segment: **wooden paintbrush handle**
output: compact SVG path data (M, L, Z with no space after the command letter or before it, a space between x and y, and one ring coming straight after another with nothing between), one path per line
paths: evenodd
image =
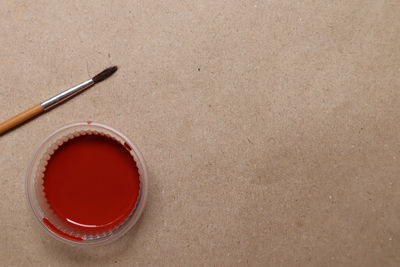
M37 115L43 111L42 105L38 104L24 111L5 121L1 123L0 124L0 135L10 129L27 120Z

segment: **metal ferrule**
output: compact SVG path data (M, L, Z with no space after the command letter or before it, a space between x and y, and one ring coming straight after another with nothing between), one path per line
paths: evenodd
M42 109L46 110L68 99L77 94L94 85L94 80L90 79L77 85L76 86L66 90L55 96L41 103Z

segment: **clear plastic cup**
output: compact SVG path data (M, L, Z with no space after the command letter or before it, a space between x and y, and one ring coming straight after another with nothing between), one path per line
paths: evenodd
M26 193L28 202L35 217L43 229L53 237L67 244L79 246L93 246L106 244L116 240L127 232L139 219L144 209L148 192L148 177L147 170L144 159L136 146L124 135L111 127L101 124L93 122L80 122L67 125L57 130L46 138L39 146L35 152L29 165L26 177ZM97 134L106 136L118 141L121 145L125 146L132 156L136 163L139 172L140 190L136 205L126 220L112 231L99 235L71 232L72 230L67 227L61 227L60 222L50 210L45 198L43 190L43 175L47 162L56 149L63 143L77 136L87 134ZM73 237L79 234L79 239Z

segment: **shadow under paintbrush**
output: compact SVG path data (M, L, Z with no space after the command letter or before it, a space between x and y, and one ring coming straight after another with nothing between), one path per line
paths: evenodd
M118 70L118 66L113 66L104 70L96 75L92 78L81 83L54 96L45 101L40 104L36 105L29 109L11 118L7 125L11 124L12 125L19 124L1 133L0 136L4 134L19 125L24 124L34 118L41 114L45 111L51 110L53 107L57 106L65 101L70 99L86 90L96 84L101 82L109 77ZM29 120L28 118L32 116Z
M2 133L0 133L0 137L2 137L6 135L12 131L17 129L30 122L31 121L35 120L37 118L41 115L47 111L43 111L42 113L35 116L11 128Z
M67 102L67 101L65 102L61 102L56 105L53 106L48 108L48 109L42 111L42 112L31 118L26 120L15 126L2 133L0 133L0 137L2 137L6 135L10 132L17 129L30 122L33 121L39 117L51 111L57 107L62 105ZM84 93L87 90L79 92L78 93L70 97L69 100L79 95Z

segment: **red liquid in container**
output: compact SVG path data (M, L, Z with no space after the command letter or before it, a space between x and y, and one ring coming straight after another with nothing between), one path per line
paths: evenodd
M130 146L121 144L117 141L105 136L92 134L79 136L67 141L58 148L48 161L44 175L43 182L45 195L50 207L57 216L67 224L77 229L102 232L111 230L124 222L134 210L139 195L140 183L138 169L135 161L129 151Z

